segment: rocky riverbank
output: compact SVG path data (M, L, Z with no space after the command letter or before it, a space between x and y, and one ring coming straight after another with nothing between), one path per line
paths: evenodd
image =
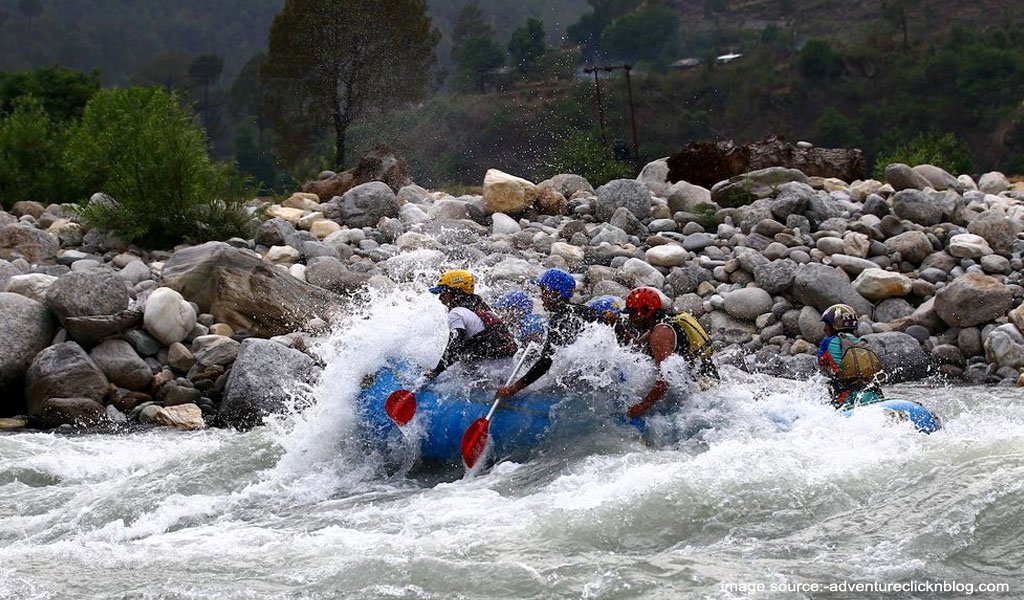
M280 204L253 200L254 235L163 252L126 245L113 234L82 230L71 206L19 202L0 219L0 414L27 416L0 420L0 429L122 422L159 424L191 429L212 425L249 426L283 405L294 382L315 382L321 369L310 342L370 286L390 286L410 279L416 270L460 265L482 270L490 287L521 286L548 267L561 267L579 275L578 301L605 294L622 297L637 284L657 287L673 309L690 311L704 323L719 349L718 360L747 370L800 379L813 373L822 309L842 301L863 313L859 331L883 358L891 382L937 375L978 384L1024 385L1024 258L1024 186L996 173L956 177L930 165L889 165L885 182L809 177L797 169L769 168L734 177L707 189L684 182L669 182L665 159L648 164L637 179L615 180L595 190L583 177L565 174L537 184L496 171L486 173L482 194L457 197L415 186L394 161L384 161L370 178L328 172Z

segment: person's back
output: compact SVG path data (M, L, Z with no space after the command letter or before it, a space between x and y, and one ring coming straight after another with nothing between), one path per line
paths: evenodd
M885 397L876 381L882 370L881 361L862 339L853 334L857 324L856 312L848 305L838 304L830 307L823 313L822 320L825 324L826 336L819 345L817 356L819 365L830 378L830 390L833 405L837 408L856 404L877 402Z

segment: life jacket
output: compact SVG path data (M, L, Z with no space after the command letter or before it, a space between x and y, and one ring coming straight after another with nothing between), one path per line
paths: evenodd
M518 348L514 337L503 322L484 301L480 301L472 311L481 319L485 329L473 338L475 344L483 344L489 346L489 350L497 356L514 356Z
M711 338L697 320L688 312L681 312L667 317L663 322L671 327L676 334L676 345L675 352L685 357L697 367L699 375L707 376L716 379L720 378L712 361L713 347Z

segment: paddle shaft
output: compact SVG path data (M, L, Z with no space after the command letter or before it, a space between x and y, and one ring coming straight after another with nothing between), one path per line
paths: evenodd
M534 345L531 341L524 350L522 355L503 387L509 386L515 379ZM490 421L502 398L496 398L485 418L486 421Z

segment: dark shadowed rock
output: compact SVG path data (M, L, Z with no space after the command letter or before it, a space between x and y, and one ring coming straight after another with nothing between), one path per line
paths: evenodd
M222 242L210 242L202 245L179 250L164 265L162 276L165 285L180 292L185 298L196 303L202 312L213 314L217 321L225 323L237 330L244 329L258 335L267 337L289 333L313 318L328 319L338 305L339 297L325 290L298 280L251 252L232 247Z
M227 425L242 428L248 428L259 424L264 416L283 410L290 396L298 384L315 382L321 371L309 356L273 341L250 338L243 341L227 382L220 410L221 417Z
M920 379L929 375L933 366L932 358L922 348L919 342L910 335L900 332L886 332L866 335L862 337L881 358L885 370L882 380L887 383L895 383Z
M135 351L127 341L110 339L103 342L90 351L90 356L96 364L104 373L108 380L121 387L137 391L144 391L148 389L153 377L152 369Z
M95 425L106 421L108 417L103 405L90 398L79 398L48 398L40 403L34 416L43 427L54 428L62 425L85 426Z
M394 218L399 216L400 206L396 195L387 185L381 182L374 181L357 186L346 192L337 202L339 206L339 220L351 228L374 227L383 217Z
M757 285L773 296L785 293L793 286L797 269L797 264L789 260L777 260L755 267L753 274Z
M384 183L395 192L412 183L409 173L409 169L404 159L398 157L385 146L378 146L362 157L355 168L339 173L324 173L326 177L305 183L301 191L316 194L323 200L342 195L354 187L372 181L379 181Z
M78 343L66 342L45 348L35 356L26 374L26 397L29 415L38 416L44 401L53 398L86 398L97 401L102 400L107 394L109 385L108 380L100 369Z
M871 303L858 293L854 288L848 275L842 269L814 263L800 266L796 272L793 285L793 294L802 303L813 307L820 313L833 304L842 303L848 304L861 314L870 315L872 307Z
M3 333L0 337L0 414L15 414L24 412L23 402L24 380L25 374L36 354L48 346L54 335L54 322L49 312L44 305L26 297L10 293L0 293L0 329Z
M943 207L930 195L922 191L912 189L908 189L899 192L895 195L892 201L893 212L900 218L910 221L919 225L930 226L940 223L943 219Z

